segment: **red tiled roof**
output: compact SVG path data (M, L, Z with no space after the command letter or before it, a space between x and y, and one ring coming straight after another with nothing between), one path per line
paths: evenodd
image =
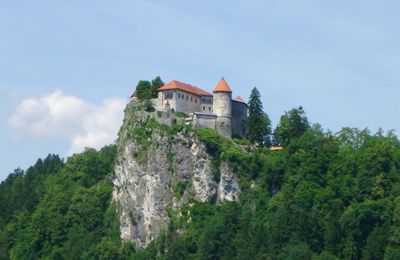
M232 92L229 86L225 80L226 79L222 78L221 79L217 85L214 91L215 92Z
M244 101L242 97L240 96L238 96L238 98L237 96L235 100L239 101L244 103Z
M174 80L170 82L158 89L158 91L162 91L179 89L179 90L183 91L200 96L213 96L212 94L204 90L197 87L192 86L188 84Z

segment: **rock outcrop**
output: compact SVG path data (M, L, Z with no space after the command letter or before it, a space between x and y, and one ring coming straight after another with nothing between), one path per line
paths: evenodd
M163 127L154 122L155 115L144 112L138 112L127 106L124 123L119 133L118 148L119 152L113 179L114 186L113 199L120 208L120 224L121 238L126 241L133 241L136 248L144 248L162 232L169 224L168 210L177 210L192 199L202 202L210 201L218 203L226 200L230 201L237 200L240 190L239 186L228 164L221 163L216 170L211 157L207 152L205 145L198 140L193 132L185 128L173 132L169 127Z

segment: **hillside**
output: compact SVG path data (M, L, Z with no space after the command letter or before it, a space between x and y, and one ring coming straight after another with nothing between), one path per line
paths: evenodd
M369 131L346 128L335 135L316 125L302 129L301 133L285 139L285 149L278 151L252 145L245 139L226 139L210 129L194 130L184 124L169 127L158 123L150 114L128 105L116 145L107 146L99 151L88 149L83 153L72 156L65 162L54 154L40 160L24 172L18 169L0 184L0 259L384 259L400 259L400 141L394 134L379 132L373 135Z

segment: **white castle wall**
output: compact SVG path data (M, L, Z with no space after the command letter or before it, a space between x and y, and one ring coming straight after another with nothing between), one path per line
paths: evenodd
M200 112L205 113L211 114L214 113L213 106L213 97L211 96L205 96L201 97L201 107Z
M212 97L203 97L177 90L167 91L159 92L158 103L163 105L158 105L157 107L165 108L166 101L168 100L169 104L170 104L170 108L177 112L182 112L188 114L196 112L213 113L212 105L212 101ZM203 101L207 101L211 101L211 102L207 103L203 103Z
M209 96L205 96L201 97L196 95L177 90L159 92L158 98L152 101L155 103L156 110L161 111L165 111L165 104L167 100L170 105L170 109L178 112L182 112L188 114L194 114L192 118L192 123L195 128L210 128L215 129L222 135L229 138L233 136L245 136L245 130L243 126L243 120L247 118L247 106L245 103L234 100L232 100L232 94L227 92L215 92L213 97ZM166 122L170 119L166 118Z
M175 111L178 112L183 112L189 114L189 113L193 113L200 110L200 103L201 101L199 96L187 93L186 92L176 91L174 97L174 98L176 102L176 107Z

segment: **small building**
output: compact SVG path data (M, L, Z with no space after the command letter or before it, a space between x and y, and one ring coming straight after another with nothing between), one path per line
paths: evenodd
M158 98L153 99L157 111L165 111L170 110L187 114L189 117L186 121L191 123L196 128L211 128L215 129L222 135L230 138L244 136L246 131L244 123L248 115L248 106L240 96L232 100L232 90L223 77L216 86L212 94L198 87L174 80L166 84L158 89Z
M213 113L213 94L199 88L175 80L170 82L158 89L158 95L157 108L164 109L168 101L170 105L170 108L176 112L180 112L188 114L196 112Z

